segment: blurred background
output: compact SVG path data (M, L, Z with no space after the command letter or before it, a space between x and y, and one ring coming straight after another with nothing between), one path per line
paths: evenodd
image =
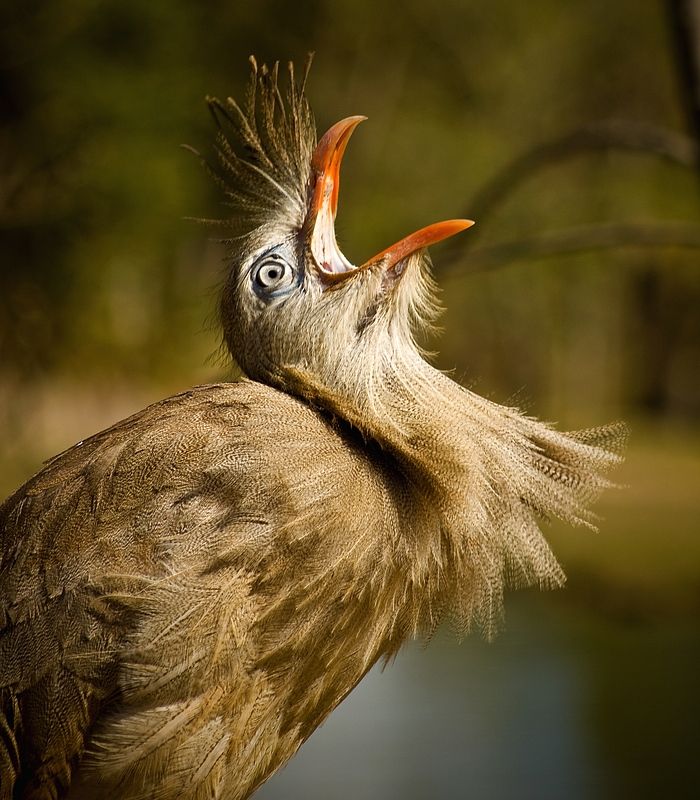
M235 375L220 357L214 307L225 254L209 230L185 218L226 216L216 190L181 142L207 151L213 127L203 101L205 94L241 96L251 52L261 60L302 61L309 50L317 52L308 87L320 130L351 113L370 117L354 137L344 164L338 239L351 260L361 260L419 226L461 215L478 220L478 227L432 252L446 308L437 364L480 392L571 428L625 418L631 429L628 458L618 477L624 487L600 502L601 533L547 527L570 579L566 589L555 593L517 592L508 597L506 628L491 645L473 637L461 644L443 630L427 648L410 645L386 671L375 670L260 794L259 798L645 798L697 796L700 639L700 380L700 4L699 0L532 1L408 0L396 5L357 0L298 3L164 0L27 0L2 4L0 20L0 491L7 495L51 455L166 394Z

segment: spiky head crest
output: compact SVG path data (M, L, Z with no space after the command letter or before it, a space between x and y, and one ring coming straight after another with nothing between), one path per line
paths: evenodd
M216 165L208 165L232 209L231 219L227 221L238 235L248 234L273 220L294 228L301 227L306 213L312 156L316 143L316 132L314 118L305 93L306 82L312 59L310 54L305 62L301 81L298 85L293 63L287 63L288 78L284 95L280 87L278 61L270 69L264 64L259 68L255 57L250 57L251 72L243 106L230 97L224 101L208 96L207 102L218 128L216 138Z

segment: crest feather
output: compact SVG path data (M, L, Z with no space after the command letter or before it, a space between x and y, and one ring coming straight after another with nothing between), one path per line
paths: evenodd
M242 236L267 223L280 221L293 227L301 227L306 215L312 154L316 145L315 123L305 92L306 81L312 58L310 54L305 63L301 84L297 85L293 63L289 63L287 69L288 78L283 92L280 88L279 62L269 68L264 64L259 67L255 58L250 56L251 74L242 105L230 97L224 101L207 96L207 102L218 129L216 139L214 164L205 161L205 166L225 194L227 204L234 212L224 223Z

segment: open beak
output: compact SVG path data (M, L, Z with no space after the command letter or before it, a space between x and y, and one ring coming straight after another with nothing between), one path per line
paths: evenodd
M322 278L328 283L335 283L361 270L377 264L388 271L395 269L400 272L400 263L413 253L436 243L472 226L474 221L462 219L439 222L418 230L377 254L358 267L351 264L340 251L335 238L335 221L338 203L340 166L349 139L357 125L367 118L362 116L353 116L342 120L331 127L319 141L312 158L312 171L313 191L306 223L311 233L311 250Z

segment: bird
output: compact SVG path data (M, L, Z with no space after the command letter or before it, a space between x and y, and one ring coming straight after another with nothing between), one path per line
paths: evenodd
M224 343L243 376L235 381L200 386L160 401L57 455L0 506L0 799L113 798L117 800L247 798L294 753L377 662L391 659L406 640L429 636L446 620L461 634L477 628L490 636L500 625L505 587L562 585L564 574L541 531L541 521L557 517L573 525L596 526L591 504L612 482L609 472L621 462L625 430L622 422L570 433L479 395L432 366L417 341L439 312L428 246L467 229L472 221L459 219L428 225L356 266L340 251L335 232L341 162L351 134L365 117L345 117L318 139L306 88L309 70L260 65L251 57L250 80L242 102L207 98L216 126L216 141L202 161L221 188L227 208L227 257L219 310Z

